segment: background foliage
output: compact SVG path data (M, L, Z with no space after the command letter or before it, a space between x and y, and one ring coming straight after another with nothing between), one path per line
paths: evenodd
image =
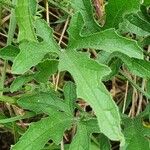
M13 139L8 142L4 141L8 148L4 148L3 143L0 149L23 150L42 150L47 149L64 150L108 150L112 149L131 150L150 150L150 107L149 103L150 95L150 64L149 60L150 52L150 0L136 0L132 1L128 0L110 0L106 1L100 0L6 0L8 1L0 0L0 19L1 27L0 36L1 40L0 45L1 70L0 95L0 124L1 130L0 134L8 137L5 133L9 134Z

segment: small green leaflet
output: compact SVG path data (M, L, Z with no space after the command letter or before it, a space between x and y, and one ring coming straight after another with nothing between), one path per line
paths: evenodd
M13 92L14 92L22 88L23 85L27 83L33 79L33 75L24 75L17 77L12 83L10 87L10 91Z
M123 146L122 150L134 150L132 149L139 150L149 150L150 148L150 140L149 142L150 134L150 129L143 126L142 122L142 118L138 117L137 117L133 119L127 118L126 117L123 121L124 125L124 132L126 143L124 147Z
M111 145L109 140L105 135L101 134L100 135L100 141L99 139L100 145L100 150L111 150Z
M100 32L86 36L84 36L80 33L84 22L83 21L82 16L78 13L74 15L72 20L70 24L70 28L68 29L69 37L69 44L68 49L79 49L86 48L97 49L106 51L110 53L115 52L117 51L127 55L130 57L132 57L142 59L143 57L142 51L135 41L122 37L119 35L117 33L114 29L110 29Z
M96 119L91 119L87 121L80 121L77 126L77 132L73 139L72 143L70 145L69 150L89 150L91 142L90 141L90 135L93 133L98 133L100 132L99 129Z
M110 73L110 69L106 66L98 63L97 62L86 57L84 54L73 51L67 50L69 51L64 51L60 56L60 60L59 67L60 71L66 70L70 72L74 79L76 83L77 87L77 94L78 98L82 98L89 103L95 112L98 119L98 121L101 132L108 136L110 139L115 140L119 140L123 142L123 136L121 132L120 123L120 118L117 106L116 106L109 93L101 81L102 77Z
M55 73L56 73L56 72L58 68L58 61L56 60L51 60L47 59L39 63L36 67L38 71L35 73L34 78L39 82L46 83L48 80L49 76L50 76Z
M50 117L45 118L35 123L32 123L28 130L25 133L20 139L18 143L13 146L12 146L11 150L41 150L50 139L51 139L57 144L59 144L62 139L63 135L65 130L71 127L72 119L73 121L72 117L68 116L65 114L61 112L51 112L51 113Z
M30 5L30 0L17 0L17 3L15 9L16 13L16 17L18 24L19 28L19 32L18 41L27 40L32 41L36 41L36 37L35 32L33 26L33 21ZM31 0L34 1L36 0Z
M13 61L17 55L18 55L20 51L17 47L10 45L8 46L7 46L3 48L0 49L0 58L5 59L3 60L8 60Z
M73 139L73 140L69 148L69 150L89 150L90 141L89 136L86 125L82 125L82 124L83 123L79 124L77 128L77 132L74 138Z
M135 1L127 0L123 0L125 1L119 0L109 0L107 5L106 6L106 22L104 28L104 29L113 28L118 28L119 22L120 24L123 20L123 18L126 14L135 13L140 9L140 0L133 0Z

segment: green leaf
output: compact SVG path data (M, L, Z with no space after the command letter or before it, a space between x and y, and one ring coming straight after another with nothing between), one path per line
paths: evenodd
M123 20L123 18L126 14L135 13L140 9L140 0L135 0L131 2L131 0L123 0L125 1L119 0L109 0L107 5L106 6L106 22L104 27L105 29L112 28L118 28L120 22L121 23Z
M130 32L140 36L149 36L150 34L150 23L145 20L138 15L136 14L128 14L130 15L126 15L125 18L124 22L120 24L120 30L125 33Z
M86 48L97 49L106 51L110 53L115 52L117 51L125 54L131 57L142 59L143 57L142 51L135 41L119 36L115 30L113 29L106 30L101 32L97 32L97 33L86 36L84 36L80 34L80 29L82 28L83 22L82 17L78 12L73 18L71 22L69 30L68 29L69 35L69 44L68 49L79 49Z
M42 82L43 83L47 82L49 77L57 71L58 67L58 61L56 60L47 60L49 59L45 60L44 61L39 63L36 67L38 71L34 76L34 77L38 82Z
M10 91L13 92L14 92L22 88L23 85L29 82L33 79L33 75L24 75L17 77L12 83L10 87Z
M32 123L28 130L25 133L20 139L19 142L12 147L11 150L35 150L36 147L36 150L41 150L47 142L51 139L57 144L59 144L62 139L64 131L69 128L70 128L72 122L72 118L68 116L61 112L59 112L55 113L51 112L51 116L43 119L35 123Z
M76 88L75 84L71 82L67 82L64 86L63 91L64 91L65 101L64 101L68 108L68 112L72 115L73 115L75 107L75 103L77 98L76 93Z
M124 133L126 141L126 143L124 147L123 146L123 150L134 150L132 149L141 150L149 150L150 147L149 147L150 142L148 138L149 136L150 138L150 129L147 128L143 126L142 122L142 118L137 117L133 119L127 118L126 117L123 121L124 125Z
M89 136L86 125L79 124L77 128L77 132L74 138L73 139L72 143L70 145L69 150L89 150L90 141Z
M50 115L52 110L56 110L56 111L60 110L66 112L67 110L67 106L62 99L59 98L54 92L50 91L51 92L41 92L29 95L22 97L17 101L18 105L25 109L27 109L33 111L37 113L41 113L42 112L46 113Z
M91 33L99 31L101 29L99 25L95 22L93 15L92 3L91 0L75 0L77 1L71 0L71 4L75 12L80 12L82 14L86 29L85 28L86 33Z
M10 45L5 47L1 49L0 50L0 58L1 58L5 60L9 60L13 61L20 51L19 49L14 46Z
M88 102L94 110L97 117L100 129L102 133L103 133L111 139L114 140L119 140L123 143L123 136L121 132L120 123L120 118L117 106L116 106L109 93L101 81L102 78L110 73L110 69L106 66L98 63L95 61L88 58L83 54L75 51L67 50L69 51L64 51L60 56L60 62L59 67L60 71L66 70L70 72L74 79L77 86L77 94L78 98L81 98Z
M19 32L18 41L27 40L32 41L36 41L36 37L33 25L33 18L32 13L30 9L31 8L30 5L31 4L30 0L17 0L16 8L15 9L16 13L16 17L19 28ZM31 0L34 1L36 0Z
M100 134L100 150L111 150L111 145L109 139L105 136L106 135Z
M144 0L144 3L142 3L146 6L150 6L150 1L148 0Z
M114 57L118 57L124 62L127 67L128 67L129 71L138 76L145 78L150 78L150 62L146 60L137 59L135 58L131 58L123 54L119 53L113 53L112 56Z
M26 41L21 43L20 46L19 45L21 51L15 59L12 68L12 72L16 74L22 74L26 72L28 70L33 66L37 65L43 58L48 52L53 52L58 53L59 51L59 47L55 42L52 36L52 31L44 20L37 19L35 23L36 25L37 35L38 35L44 40L41 42L28 42Z
M98 126L95 125L97 125L97 121L94 119L93 119L86 121L82 121L78 123L77 128L77 132L74 138L73 139L72 143L70 145L69 150L89 150L90 144L90 135L93 133L99 133ZM93 129L94 126L94 131Z

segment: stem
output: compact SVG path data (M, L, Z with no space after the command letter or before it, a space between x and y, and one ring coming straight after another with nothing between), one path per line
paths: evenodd
M7 42L7 46L10 45L11 45L15 31L16 25L15 11L13 8L11 11L10 23L9 26L8 35ZM2 74L0 88L1 89L3 90L4 89L4 84L6 76L7 62L7 60L4 61L4 66L2 70ZM16 0L13 0L12 3L15 4L16 2ZM0 91L0 95L3 95L3 91L1 93Z

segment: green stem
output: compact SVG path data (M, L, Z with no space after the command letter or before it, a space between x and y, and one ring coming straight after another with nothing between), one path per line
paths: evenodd
M119 72L133 85L131 86L133 86L145 96L149 99L150 99L150 94L149 94L146 92L136 84L133 80L129 78L127 74L126 74L122 71Z
M10 46L13 40L13 37L15 32L16 24L15 11L13 8L11 11L10 23L9 26L8 34L7 43L7 47L9 44ZM0 89L4 89L4 84L6 76L7 63L6 59L4 62L4 66L2 72L1 82ZM16 2L16 0L13 0L12 3L13 4L17 3ZM1 93L0 91L0 95L3 95L3 90Z

